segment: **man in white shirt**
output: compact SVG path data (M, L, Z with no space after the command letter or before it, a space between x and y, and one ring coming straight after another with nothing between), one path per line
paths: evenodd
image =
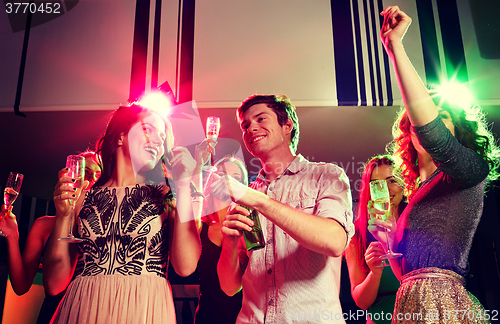
M295 108L286 96L257 95L247 98L238 109L237 113L245 144L251 154L260 159L263 167L256 181L248 188L229 178L221 179L214 188L215 194L227 191L239 205L233 204L228 213L222 227L223 241L221 254L218 265L218 272L221 288L227 295L233 295L243 287L243 304L236 323L345 323L339 301L340 275L342 253L354 232L352 221L352 205L348 178L342 169L332 164L310 162L295 153L298 144L299 126ZM258 210L266 244L265 248L250 252L246 250L241 230L251 230L252 222L246 215L250 213L240 205L247 206Z

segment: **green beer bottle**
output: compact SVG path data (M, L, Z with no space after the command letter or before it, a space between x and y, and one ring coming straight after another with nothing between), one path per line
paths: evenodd
M250 251L258 250L264 248L265 244L263 235L258 215L258 211L254 209L245 206L241 206L252 213L248 216L254 223L251 231L243 231L243 235L245 240L247 250Z

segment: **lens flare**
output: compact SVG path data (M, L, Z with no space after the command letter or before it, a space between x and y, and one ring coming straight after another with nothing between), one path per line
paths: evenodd
M437 94L441 97L440 105L446 101L450 106L464 110L469 109L473 104L473 97L467 85L456 82L450 82L441 85L435 89Z
M169 98L161 92L153 92L144 96L139 102L140 105L154 111L159 112L169 108L173 105Z

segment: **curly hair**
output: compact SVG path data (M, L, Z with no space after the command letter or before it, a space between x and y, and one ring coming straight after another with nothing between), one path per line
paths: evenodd
M284 126L289 118L293 123L293 128L291 134L291 141L290 146L294 155L298 146L300 131L298 118L295 107L286 95L254 95L247 98L240 106L237 110L237 117L239 121L244 113L251 107L258 104L264 104L276 113L278 122L280 126Z
M418 187L420 174L419 174L417 152L411 139L410 129L412 126L404 108L404 106L398 114L395 122L392 127L393 141L388 146L388 150L394 156L395 166L399 171L404 183L404 194L410 201Z
M494 180L500 178L499 168L500 162L500 149L486 121L485 115L479 106L472 106L465 109L454 107L437 95L433 95L433 100L439 102L439 107L450 114L452 122L455 128L455 138L464 146L471 149L481 156L488 163L490 171L486 183L486 188L490 187ZM409 120L406 110L402 107L393 126L393 140L388 146L388 151L394 155L396 166L399 169L405 185L404 193L410 201L417 189L420 181L417 153L415 148L411 140L410 130L412 126Z
M361 266L366 271L370 271L364 258L368 245L372 242L376 240L368 230L368 221L370 217L367 206L370 199L370 191L369 184L371 180L372 173L375 168L382 165L387 165L394 168L395 163L390 155L377 155L366 161L361 177L361 182L358 205L357 206L357 217L354 223L355 227L355 234L352 239L352 243L354 244L356 251L357 264ZM399 214L401 214L406 205L402 200L398 207Z

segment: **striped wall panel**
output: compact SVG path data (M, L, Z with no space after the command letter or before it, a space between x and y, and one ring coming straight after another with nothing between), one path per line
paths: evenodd
M337 1L331 0L332 12L333 35L335 47L334 54L338 100L339 105L347 105L351 106L368 105L373 106L393 104L389 62L379 42L379 31L382 20L378 13L383 9L382 1L345 1Z
M20 109L43 111L64 110L114 109L118 104L135 99L166 81L170 83L179 102L196 100L199 108L234 107L252 93L286 93L299 106L362 106L399 105L401 100L393 72L379 40L381 17L379 13L384 7L395 2L386 0L278 0L274 1L258 0L197 0L164 1L160 0L110 0L105 2L80 1L58 18L32 26L27 45L23 43L23 30L12 31L7 20L0 24L0 40L9 51L1 53L3 64L0 71L4 76L0 90L0 109L7 109L19 104ZM425 83L436 83L452 79L469 82L479 104L500 105L500 95L495 86L500 79L500 50L498 45L500 2L491 0L398 0L397 4L414 19L404 42L413 65ZM28 49L25 58L20 58L24 47ZM17 86L22 73L23 82Z

